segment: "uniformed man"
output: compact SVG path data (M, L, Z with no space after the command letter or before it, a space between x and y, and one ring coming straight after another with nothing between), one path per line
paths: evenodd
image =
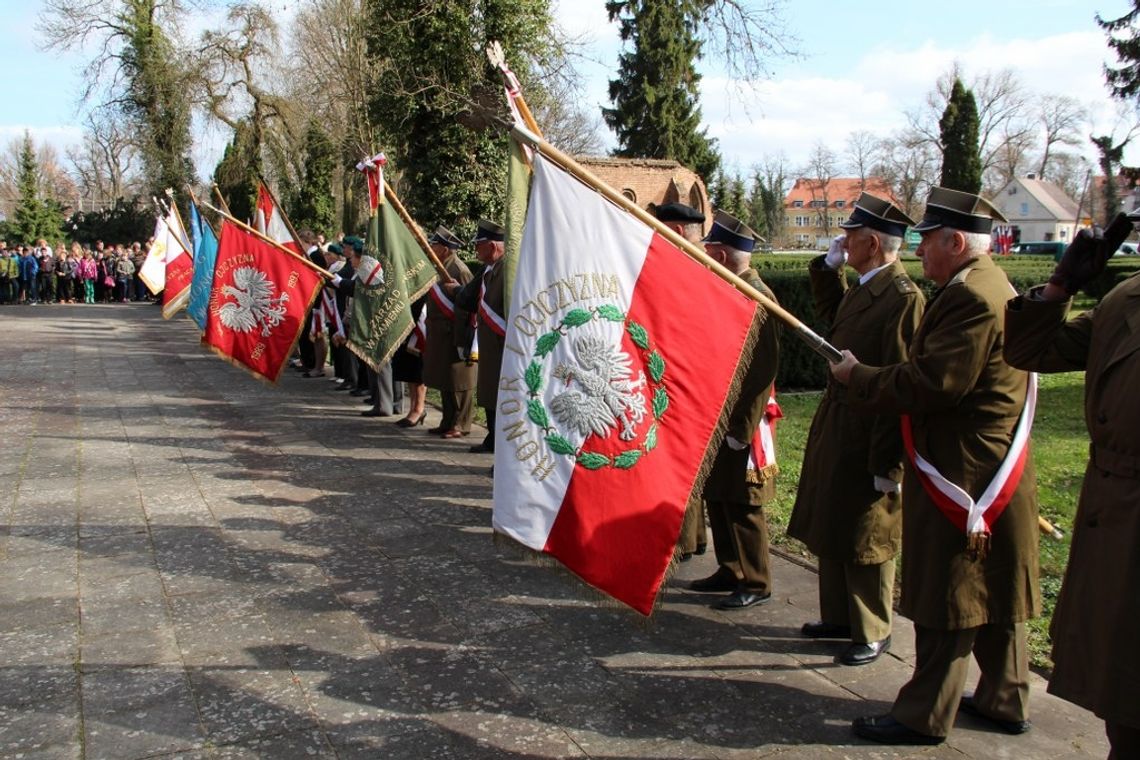
M1125 236L1112 233L1126 219L1120 219L1104 234L1082 229L1064 254L1048 284L1008 303L1005 358L1016 367L1043 372L1085 371L1085 419L1091 438L1090 455L1074 523L1069 559L1051 626L1053 670L1048 691L1092 711L1104 721L1111 748L1109 759L1140 758L1140 595L1136 590L1140 583L1140 434L1140 406L1133 401L1140 386L1140 275L1133 275L1110 291L1095 308L1067 321L1074 293L1100 273Z
M845 665L867 665L889 649L896 555L901 540L902 520L900 485L902 478L902 446L898 417L847 405L844 387L832 379L813 418L788 534L800 540L818 557L821 621L803 624L802 634L814 638L851 639L851 643L838 658ZM907 227L915 223L891 202L865 192L857 200L851 217L840 226L848 232L833 239L829 252L814 259L808 269L817 316L831 325L830 341L835 347L849 349L868 365L883 366L904 362L926 301L897 258ZM849 289L844 263L859 273L858 285Z
M471 453L494 452L495 410L505 337L505 272L500 264L505 248L505 229L496 223L484 219L479 221L476 234L472 242L478 259L484 266L481 276L459 292L457 304L477 314L476 335L478 344L477 401L486 412L488 432L484 440L470 448Z
M468 320L469 314L457 306L454 301L457 292L474 279L467 266L455 255L463 242L446 227L439 225L428 241L453 281L437 283L429 293L427 304L427 343L424 358L423 378L426 385L438 390L441 395L442 417L439 425L427 431L446 439L469 436L473 409L472 399L477 377L477 368L472 361L460 355L454 337L454 320Z
M883 367L865 365L848 349L830 371L847 387L846 403L877 413L901 415L907 465L902 498L905 505L901 611L915 622L917 665L910 681L902 687L889 714L856 719L852 728L860 737L887 744L939 744L953 726L967 675L968 658L972 652L982 672L976 690L965 704L996 720L1011 734L1027 731L1029 687L1025 621L1040 612L1036 483L1027 439L1019 437L1033 398L1030 375L1007 364L1002 357L1005 303L1013 292L1008 280L988 255L993 220L1007 221L993 205L977 195L938 187L930 193L923 221L914 228L923 235L917 253L922 260L924 275L939 287L924 313L905 362Z
M703 493L708 511L718 568L712 576L691 582L690 589L704 592L730 592L713 606L719 609L735 610L765 603L771 599L768 531L762 507L775 497L776 462L763 463L763 456L752 444L765 417L772 394L778 359L778 325L761 306L756 311L754 328L760 332L742 382L740 394L729 415L727 434L719 449ZM708 254L731 271L774 300L774 296L750 265L751 254L758 238L750 228L724 212L718 212L708 235L704 241Z
M657 206L654 210L656 218L681 237L699 247L703 247L702 240L704 229L705 215L696 209L683 203L676 202ZM702 555L706 552L707 534L703 501L694 499L689 502L683 521L678 546L678 557L680 561L688 561L694 554Z

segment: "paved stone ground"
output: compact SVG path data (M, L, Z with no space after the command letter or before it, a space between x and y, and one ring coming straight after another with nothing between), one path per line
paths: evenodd
M0 656L0 758L755 758L940 758L1105 757L1101 722L1034 686L1034 730L1022 738L997 734L964 716L945 746L896 750L860 743L848 730L854 716L883 712L912 665L910 624L900 619L891 655L864 669L835 665L839 645L798 638L799 624L815 617L815 575L800 565L775 559L776 599L768 606L731 614L710 610L708 597L681 590L677 582L711 572L711 556L685 564L651 625L584 601L577 585L551 570L531 566L491 541L489 457L467 454L468 441L442 441L357 415L364 406L330 390L331 382L288 376L277 389L260 383L199 349L189 321L162 322L153 306L0 308Z

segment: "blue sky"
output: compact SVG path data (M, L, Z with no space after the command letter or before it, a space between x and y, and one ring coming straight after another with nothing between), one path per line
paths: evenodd
M1098 133L1112 129L1119 121L1103 87L1102 65L1110 58L1103 36L1092 20L1096 12L1112 18L1128 10L1128 0L1081 2L1054 0L958 0L953 6L884 0L874 3L820 0L785 4L786 29L798 38L803 58L775 61L773 78L750 89L733 86L715 60L703 60L702 107L709 133L718 138L728 166L746 169L769 154L782 152L794 166L803 162L817 140L841 152L846 135L857 128L884 135L904 125L903 111L918 107L938 75L958 60L968 77L986 69L1013 68L1030 92L1074 95L1091 110ZM48 140L60 150L79 139L82 116L77 114L81 72L87 63L82 55L41 49L34 25L41 3L0 0L0 27L10 31L0 49L0 66L5 73L0 90L0 148L29 128L36 140ZM606 105L606 88L620 50L615 28L606 21L603 0L556 0L559 20L569 31L586 36L590 62L582 63L588 104ZM196 159L208 172L220 153L221 138L216 133L204 140ZM286 16L297 0L273 0L272 6ZM1125 157L1133 163L1140 161L1139 150Z

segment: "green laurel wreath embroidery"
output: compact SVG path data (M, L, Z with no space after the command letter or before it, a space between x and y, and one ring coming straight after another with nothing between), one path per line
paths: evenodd
M564 316L557 327L539 337L535 346L534 357L523 373L529 399L526 408L526 417L543 431L545 442L554 453L572 458L585 469L598 470L608 467L619 469L631 469L645 456L657 447L659 424L668 409L670 400L665 384L666 360L653 346L648 333L644 326L626 319L626 313L613 304L604 304L591 309L581 308L573 309ZM577 448L551 425L548 411L539 396L543 387L545 359L571 330L585 325L596 319L625 324L625 330L633 344L639 348L651 381L650 405L654 419L640 444L611 456Z

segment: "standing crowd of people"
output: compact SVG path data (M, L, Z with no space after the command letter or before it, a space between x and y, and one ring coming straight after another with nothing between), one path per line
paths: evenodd
M129 245L119 244L109 247L99 240L90 249L74 241L68 249L61 241L54 248L42 238L31 244L11 245L0 239L0 305L11 304L34 305L38 304L113 303L141 302L154 300L139 273L146 255L146 248L139 241Z

